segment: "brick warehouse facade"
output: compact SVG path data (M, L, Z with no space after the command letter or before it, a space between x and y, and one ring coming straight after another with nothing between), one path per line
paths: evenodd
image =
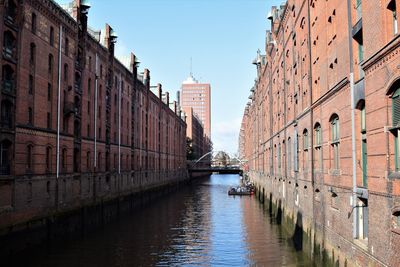
M171 107L168 93L163 93L160 85L150 88L150 73L146 68L143 74L137 73L138 62L132 53L130 60L130 67L126 67L114 57L116 37L111 27L106 25L102 44L99 32L90 31L87 26L88 6L82 1L76 0L71 10L71 15L52 0L1 0L0 10L2 19L0 23L1 41L3 45L1 61L2 70L0 105L1 114L0 137L0 235L24 228L26 221L43 218L48 215L125 196L133 193L179 181L187 178L186 161L186 124L176 104Z
M273 8L268 17L271 22L271 30L266 33L265 56L259 52L254 63L257 67L257 78L244 113L241 129L239 146L241 155L247 162L245 167L251 179L255 181L260 193L265 196L297 224L295 229L302 228L310 239L309 246L315 255L326 254L339 265L372 266L400 266L400 150L399 140L400 50L399 22L397 18L400 5L400 0L373 1L369 0L288 0L283 6Z

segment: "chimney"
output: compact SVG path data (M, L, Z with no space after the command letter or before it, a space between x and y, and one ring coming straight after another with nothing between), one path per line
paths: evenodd
M114 55L114 51L115 45L117 39L117 35L116 34L109 24L106 24L105 29L104 44L111 54Z
M177 102L179 106L181 105L180 96L180 91L178 90L176 94Z
M159 82L157 85L157 91L159 99L162 100L162 86Z
M145 70L144 68L143 82L147 90L150 90L150 71L146 68Z
M136 55L135 57L134 53L131 52L130 55L130 71L133 73L135 73L136 68L137 70L136 63Z
M169 92L166 92L165 95L166 99L166 103L168 107L169 105Z

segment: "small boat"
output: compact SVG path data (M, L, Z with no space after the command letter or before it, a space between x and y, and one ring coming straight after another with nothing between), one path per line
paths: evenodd
M228 195L251 195L254 193L250 190L249 190L245 187L241 187L235 188L233 187L228 190Z

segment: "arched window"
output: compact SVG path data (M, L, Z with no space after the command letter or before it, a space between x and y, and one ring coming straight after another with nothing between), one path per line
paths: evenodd
M33 168L33 145L29 144L27 147L26 156L26 166L27 172L32 172Z
M340 138L339 123L339 119L338 115L334 114L335 115L332 115L330 120L331 128L331 142L332 156L332 160L331 169L338 170L339 170L340 164L339 166L340 159L339 150Z
M308 130L306 129L304 129L303 134L303 170L306 171L308 170L308 159L309 141Z
M315 137L315 156L317 160L318 163L316 167L318 167L318 168L321 172L323 168L323 163L322 144L322 132L321 125L318 123L316 123L314 127Z
M11 153L11 142L8 140L3 140L0 144L0 175L8 175L10 174L11 156L10 151Z
M394 144L395 150L395 171L400 171L400 146L399 142L400 132L400 80L393 85L395 88L394 87L394 92L392 96L392 126L394 130L392 131L394 135L395 140Z
M46 167L46 172L49 173L51 172L52 168L52 151L51 147L47 147L46 150L46 161L45 159Z

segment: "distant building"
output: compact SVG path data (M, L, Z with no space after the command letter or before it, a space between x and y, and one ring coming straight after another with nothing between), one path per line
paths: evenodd
M183 109L189 107L193 108L193 112L197 114L204 126L204 131L207 136L211 139L211 87L209 83L200 83L191 75L182 84L181 91L180 104Z
M203 155L208 152L205 147L205 145L204 127L201 121L198 117L193 111L193 108L189 107L182 108L186 115L187 131L186 133L188 138L190 138L194 158L197 159Z

